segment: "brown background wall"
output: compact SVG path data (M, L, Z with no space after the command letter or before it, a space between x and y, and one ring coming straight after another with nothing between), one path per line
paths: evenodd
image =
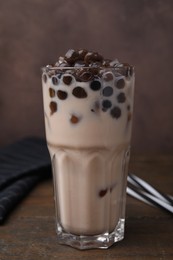
M136 66L136 82L135 109L133 133L133 153L140 153L148 152L169 153L173 152L173 72L172 68L173 60L173 0L69 0L0 0L0 6L0 122L0 145L4 145L27 135L44 135L43 115L40 76L40 67L55 61L58 56L63 54L70 48L78 48L83 47L93 50L97 50L108 57L116 57L121 61L128 61Z

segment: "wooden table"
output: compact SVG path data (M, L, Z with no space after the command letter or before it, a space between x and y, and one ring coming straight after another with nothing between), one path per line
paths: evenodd
M0 226L0 260L33 260L44 259L48 260L55 259L62 259L66 260L81 259L85 260L92 259L96 260L121 259L121 260L130 259L136 260L144 259L148 260L153 259L173 259L173 219L171 215L157 208L145 204L133 198L127 196L126 225L125 239L110 248L106 250L96 249L85 251L80 251L67 246L58 245L55 232L54 213L53 197L52 180L50 179L39 184L20 204L12 213L3 226ZM173 195L173 156L140 156L131 158L130 171L143 178L164 192L169 193Z

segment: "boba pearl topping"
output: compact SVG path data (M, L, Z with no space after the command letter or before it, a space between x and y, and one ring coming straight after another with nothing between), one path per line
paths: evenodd
M69 110L67 117L67 119L71 125L79 125L88 116L94 116L101 117L106 115L114 121L123 119L127 124L131 121L132 113L131 97L132 93L131 89L133 84L131 83L134 75L134 71L133 67L127 63L121 63L116 59L112 60L104 57L97 52L89 51L85 49L74 50L70 48L64 56L60 56L54 64L46 66L43 70L42 80L44 85L47 86L47 94L49 98L49 114L52 118L58 113ZM81 103L85 109L81 111L80 110Z
M85 49L73 50L75 49L69 49L64 56L60 56L56 62L52 65L47 65L46 67L48 71L48 76L52 77L54 74L53 70L56 68L58 69L56 71L59 77L61 77L62 73L69 70L69 68L73 67L77 69L73 71L73 75L77 81L83 81L87 82L92 80L96 77L103 76L105 81L109 82L109 81L113 80L112 74L108 72L102 75L106 68L112 68L116 69L116 73L125 76L126 78L132 76L134 71L133 67L127 63L121 63L116 59L113 60L105 58L97 52L89 51ZM65 76L63 80L65 84L70 85L72 80L69 76ZM116 88L123 88L123 83L124 83L121 79ZM53 77L52 79L54 86L58 83L57 79ZM43 79L46 83L47 78L44 74Z

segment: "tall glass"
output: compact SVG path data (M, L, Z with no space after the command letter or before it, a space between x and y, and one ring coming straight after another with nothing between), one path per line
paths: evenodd
M100 248L108 248L115 242L122 240L124 236L126 192L126 183L130 149L133 106L134 82L134 71L132 67L126 64L122 64L119 68L97 68L97 75L95 77L94 68L58 67L47 66L42 69L42 80L46 137L52 164L56 218L56 227L59 243L66 244L79 249Z

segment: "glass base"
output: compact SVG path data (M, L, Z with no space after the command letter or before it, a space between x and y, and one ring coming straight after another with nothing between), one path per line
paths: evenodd
M113 245L115 243L122 240L124 237L125 219L120 219L117 226L116 227L113 232L109 233L108 232L98 235L88 236L84 236L80 235L80 236L65 232L62 227L58 224L57 226L57 230L58 240L59 244L63 244L68 245L74 248L80 249L81 250L98 248L102 249L106 249Z

